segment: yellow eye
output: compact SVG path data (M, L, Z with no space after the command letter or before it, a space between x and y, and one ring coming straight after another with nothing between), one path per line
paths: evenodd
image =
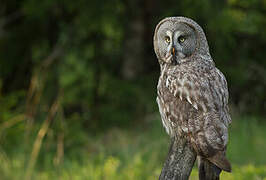
M166 41L169 45L170 41L170 37L168 36L165 37L165 43Z
M180 36L178 40L179 40L180 43L183 43L185 41L185 37L181 36Z

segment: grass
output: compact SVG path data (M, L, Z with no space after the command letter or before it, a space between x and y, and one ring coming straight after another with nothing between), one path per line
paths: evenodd
M164 130L158 117L152 117L140 126L128 129L114 128L95 136L89 136L85 133L77 131L74 139L66 135L64 152L65 150L64 160L61 164L56 165L54 157L56 153L47 144L43 144L32 179L44 180L57 179L69 179L77 180L81 179L102 180L134 180L136 179L141 180L158 179L162 166L168 150L169 137ZM233 173L222 172L221 179L231 180L266 180L266 158L265 154L266 150L266 124L258 121L257 118L248 117L234 118L230 131L230 138L227 155L233 166ZM17 149L12 153L0 148L0 180L10 180L23 179L27 163L28 153L17 145ZM191 180L197 179L197 170L194 168L191 175ZM49 141L48 137L45 141Z

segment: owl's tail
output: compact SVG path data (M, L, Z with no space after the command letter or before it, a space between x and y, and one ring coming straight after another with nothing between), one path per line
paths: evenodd
M219 180L219 176L222 170L229 172L231 172L231 167L230 162L226 159L225 154L224 152L219 152L214 156L206 158L199 156L198 157L198 162L199 176L199 180Z
M217 166L221 169L228 172L231 172L231 165L230 163L225 156L225 153L222 151L218 151L214 156L206 158L208 159L208 160Z

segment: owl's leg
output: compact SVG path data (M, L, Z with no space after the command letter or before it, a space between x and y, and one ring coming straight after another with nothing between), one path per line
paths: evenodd
M219 180L219 176L221 172L221 169L212 163L208 160L200 156L198 156L198 164L199 176L199 180Z

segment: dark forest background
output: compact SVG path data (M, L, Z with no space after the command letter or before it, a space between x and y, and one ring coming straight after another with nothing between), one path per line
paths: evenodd
M30 179L34 174L34 168L57 167L63 163L63 157L73 157L69 154L80 154L81 150L73 147L90 148L95 141L90 141L86 138L100 138L114 129L133 132L140 127L149 129L149 122L156 118L160 126L157 105L155 101L157 81L159 76L159 66L153 50L153 34L156 24L166 16L186 16L192 18L201 25L205 32L209 43L211 54L218 68L225 74L229 85L231 111L234 117L255 117L258 126L264 126L266 110L266 1L256 0L229 0L215 1L207 0L197 1L187 0L181 1L167 0L163 1L147 0L111 0L107 1L91 0L44 0L40 1L32 0L0 0L0 158L8 159L7 163L11 164L0 168L4 178L14 178L25 176L22 170L20 176L12 176L12 162L17 159L22 165L16 169L26 169L25 178ZM98 154L98 147L88 151ZM109 140L104 141L99 140L99 144L103 144ZM46 162L50 155L53 160ZM160 128L160 134L165 132ZM252 120L246 120L248 124Z

